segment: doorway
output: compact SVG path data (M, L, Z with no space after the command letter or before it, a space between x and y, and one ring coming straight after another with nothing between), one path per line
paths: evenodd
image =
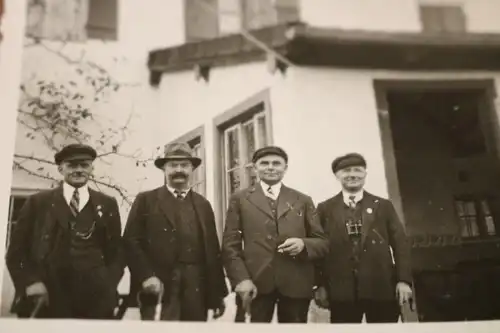
M403 218L410 239L421 238L459 239L459 242L433 244L428 241L425 247L415 245L412 250L412 263L414 274L416 299L420 321L450 321L500 319L499 289L490 283L499 278L500 256L500 167L498 149L498 121L492 101L493 83L489 81L471 82L376 82L375 87L378 95L380 121L390 195Z

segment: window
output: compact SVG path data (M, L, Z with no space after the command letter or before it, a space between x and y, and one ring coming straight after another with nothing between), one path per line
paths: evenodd
M113 40L117 40L118 36L118 0L89 0L88 19L86 28L87 32L87 37L90 39Z
M224 130L224 135L223 139L224 151L225 191L225 197L228 198L237 191L252 185L258 180L251 162L253 153L258 149L269 144L267 136L266 119L266 115L264 111L264 103L260 103L256 107L251 115L246 119Z
M186 34L186 38L188 42L214 38L221 36L238 33L242 28L246 30L251 30L299 20L299 0L188 0L184 0L185 10Z
M194 170L191 180L191 188L196 192L204 196L206 195L206 181L205 177L206 173L205 160L204 135L204 128L205 127L201 126L191 131L172 141L172 143L179 142L185 142L189 144L192 150L194 156L198 157L202 159L202 163L198 168Z
M192 176L192 190L204 196L206 195L205 186L206 182L205 181L205 161L203 161L204 157L203 155L201 137L197 137L189 142L189 144L193 151L194 156L198 157L202 159L202 163L194 172Z
M9 245L12 228L14 228L18 218L20 210L24 204L26 202L27 198L26 196L17 196L11 195L10 200L9 198L8 220L7 226L6 245L6 249Z
M424 33L462 33L466 32L466 17L462 7L458 6L421 5L420 8L420 17Z
M492 236L496 235L495 219L490 209L490 203L491 201L485 198L474 198L471 197L467 198L457 198L455 201L456 209L460 224L461 237L466 238L472 238Z

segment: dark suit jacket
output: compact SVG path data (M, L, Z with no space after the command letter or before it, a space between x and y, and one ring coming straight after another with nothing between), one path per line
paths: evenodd
M385 300L395 300L395 286L397 281L412 283L410 256L411 249L403 225L400 221L392 204L389 200L375 196L365 191L363 200L361 201L363 217L360 260L358 269L359 297L368 299ZM344 204L342 193L319 204L318 211L322 225L330 240L330 252L318 267L318 284L326 286L329 291L329 295L332 300L343 301L353 300L354 293L353 263L351 259L353 248L346 229L343 216ZM394 253L395 265L393 263L390 247Z
M267 223L274 223L270 205L260 185L256 185L235 194L231 197L227 214L223 242L223 257L225 268L231 283L234 289L242 280L251 279L257 287L259 294L265 294L273 291L275 287L285 296L297 298L311 298L314 284L314 269L313 260L323 257L327 253L328 243L320 224L312 199L308 196L283 185L280 192L277 209L279 234L278 239L269 233ZM290 237L303 238L305 245L305 250L296 257L277 253L277 246Z
M49 297L56 299L48 286L60 284L57 280L57 271L60 267L62 258L67 254L70 239L69 222L64 212L68 207L63 195L62 187L50 190L42 191L29 197L20 211L18 221L12 230L10 244L6 256L6 263L16 289L16 304L25 294L26 287L33 283L41 281L47 285L49 292ZM103 277L109 285L115 289L123 276L125 265L121 240L121 224L119 210L116 199L105 194L89 189L90 198L89 202L93 207L96 223L96 232L99 237L107 270L107 276Z
M165 185L156 189L138 194L129 214L124 234L124 239L131 276L131 292L132 302L136 299L137 292L141 290L143 281L153 276L157 276L163 283L165 288L164 298L170 297L173 275L177 265L178 236L176 232L175 199L168 191ZM214 308L218 306L224 297L228 295L221 259L219 241L217 235L214 213L208 200L196 192L190 191L188 195L190 195L201 227L204 242L205 256L205 271L208 308Z

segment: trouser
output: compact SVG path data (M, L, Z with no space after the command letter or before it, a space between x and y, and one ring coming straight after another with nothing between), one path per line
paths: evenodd
M368 300L358 300L354 301L330 301L330 323L362 323L363 314L367 315L365 320L369 323L387 323L398 322L400 313L398 304L396 300L392 301Z
M310 302L310 299L306 298L291 298L283 295L276 291L271 293L262 295L263 294L258 294L256 298L252 301L250 310L251 316L251 322L260 323L268 323L272 321L275 308L277 304L277 318L279 323L306 323L307 321Z
M202 266L191 264L181 264L174 272L174 276L169 286L166 286L170 293L163 303L161 308L160 321L182 321L205 322L208 318L208 311L206 303L206 291L205 280L203 276L204 270ZM153 320L156 306L153 302L148 302L148 304L144 304L140 307L141 317L142 320Z

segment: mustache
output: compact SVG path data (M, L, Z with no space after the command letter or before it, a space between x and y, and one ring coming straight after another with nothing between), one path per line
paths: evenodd
M169 175L169 178L173 179L176 178L181 178L185 179L189 176L188 175L182 172L175 172L177 173L173 173Z

